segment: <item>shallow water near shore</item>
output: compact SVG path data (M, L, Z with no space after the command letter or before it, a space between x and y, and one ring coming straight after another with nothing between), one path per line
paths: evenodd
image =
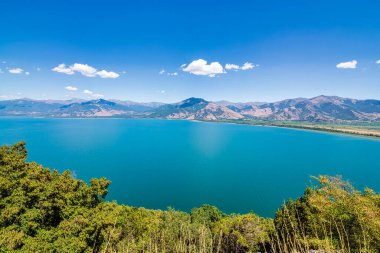
M107 199L130 205L151 208L165 209L169 206L186 211L205 203L213 204L225 212L243 213L253 211L263 216L272 217L277 209L286 199L299 197L310 182L310 176L323 174L342 175L353 183L355 187L362 189L367 186L380 191L380 141L352 136L270 127L217 123L165 120L90 119L44 119L22 118L0 118L0 144L12 144L21 140L26 140L30 160L61 171L69 168L77 178L87 181L94 177L106 177L112 181Z

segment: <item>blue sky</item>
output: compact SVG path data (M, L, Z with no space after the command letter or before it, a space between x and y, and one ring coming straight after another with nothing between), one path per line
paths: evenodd
M272 101L297 97L311 97L323 94L357 98L380 98L380 2L365 0L305 1L208 0L115 1L81 1L1 0L0 5L0 99L23 97L43 99L95 98L100 97L139 101L152 101L175 102L193 96L213 100L248 101Z

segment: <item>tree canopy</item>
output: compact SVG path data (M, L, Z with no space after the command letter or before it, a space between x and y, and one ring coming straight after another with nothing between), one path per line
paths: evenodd
M281 206L273 219L259 217L253 213L243 214L225 214L214 206L206 205L193 209L188 213L171 209L165 210L152 210L122 205L113 202L105 201L110 181L104 178L92 180L88 183L74 178L69 171L59 172L42 166L34 162L27 162L27 152L24 141L10 146L1 146L0 151L0 252L138 252L291 252L309 252L315 250L350 252L380 252L380 196L370 189L366 189L362 192L354 189L350 183L338 177L321 176L316 178L318 185L308 187L300 198L288 201Z

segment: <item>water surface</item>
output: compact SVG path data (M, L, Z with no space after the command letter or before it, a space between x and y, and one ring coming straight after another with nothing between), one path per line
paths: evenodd
M54 119L0 118L0 144L11 144L21 140L26 140L29 153L29 159L60 171L69 169L79 178L87 181L91 178L104 176L112 181L108 198L129 205L165 209L169 206L187 211L204 203L215 205L225 212L243 212L253 211L264 216L273 216L276 209L289 197L295 198L302 194L312 175L326 174L333 175L342 175L352 181L357 188L368 186L380 191L380 141L357 137L282 128L184 121L154 120L96 119Z

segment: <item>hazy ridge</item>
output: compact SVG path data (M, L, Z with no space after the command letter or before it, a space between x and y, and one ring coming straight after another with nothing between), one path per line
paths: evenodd
M0 116L60 117L118 117L141 118L156 118L202 120L250 120L254 119L321 122L358 121L380 121L380 100L362 100L332 96L322 96L324 95L312 98L302 98L288 99L276 102L268 103L257 102L237 103L225 101L214 102L205 100L201 98L189 98L177 103L166 104L157 102L143 103L130 101L110 100L100 99L87 101L78 99L68 100L42 100L24 99L6 100L0 101Z

